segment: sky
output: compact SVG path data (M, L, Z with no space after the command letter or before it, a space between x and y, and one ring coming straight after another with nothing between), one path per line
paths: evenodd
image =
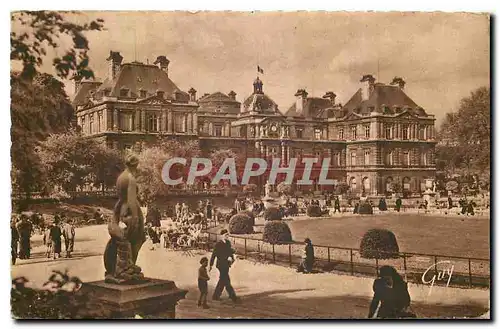
M215 12L85 12L69 19L81 22L103 17L106 31L87 33L90 44L90 64L99 80L105 79L107 70L106 60L110 50L121 52L125 62L136 61L153 63L157 56L164 55L170 60L169 75L179 88L185 91L194 86L200 96L206 93L235 91L240 103L253 92L252 82L257 76L257 64L263 68L264 92L278 104L283 113L294 103L296 89L306 89L310 96L322 97L326 91L336 92L339 103L346 103L359 87L362 74L373 74L379 82L389 83L394 76L402 76L407 83L405 87L407 94L430 114L435 114L438 125L446 113L458 109L459 101L479 86L489 86L490 62L489 19L488 15L459 13L415 13L277 12L259 13ZM42 70L52 73L51 60L45 60ZM68 81L66 90L70 96L73 92L72 83ZM63 54L65 39L56 53Z

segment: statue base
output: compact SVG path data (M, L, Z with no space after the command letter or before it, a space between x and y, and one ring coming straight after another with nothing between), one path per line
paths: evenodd
M84 283L81 289L83 293L87 293L92 301L102 306L105 310L104 314L110 314L110 318L128 318L133 317L138 314L142 316L155 316L167 319L174 319L176 306L179 300L184 299L188 291L177 288L173 281L154 279L147 279L148 281L136 284L115 284L98 281L88 283Z

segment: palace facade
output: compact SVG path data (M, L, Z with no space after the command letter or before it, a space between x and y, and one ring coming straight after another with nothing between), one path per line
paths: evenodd
M253 83L253 93L241 103L237 101L237 96L232 90L227 94L217 92L197 98L197 91L193 88L185 92L179 89L169 76L168 69L170 63L166 56L159 56L153 65L136 62L124 63L120 53L111 51L108 59L108 73L103 82L83 81L75 83L75 96L73 100L79 125L86 136L103 140L109 146L121 150L130 149L139 150L146 143L154 143L159 136L184 140L196 140L205 154L218 149L230 149L244 157L281 158L282 164L287 165L290 158L315 157L321 159L330 158L330 166L328 178L347 183L354 193L373 195L391 193L395 182L408 194L418 194L425 190L425 180L435 178L434 149L435 145L434 116L429 114L406 95L404 80L395 78L392 84L377 83L372 75L363 76L360 87L345 105L338 104L333 90L320 97L310 96L305 89L299 89L294 96L294 101L286 111L280 111L277 104L264 91L264 82L258 77ZM313 187L302 185L301 189L331 190L332 186L318 186L319 166L314 166L312 172Z

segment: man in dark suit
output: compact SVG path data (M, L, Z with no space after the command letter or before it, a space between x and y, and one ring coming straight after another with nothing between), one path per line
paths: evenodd
M216 257L217 259L216 266L219 271L219 280L214 291L212 299L215 300L220 300L222 292L225 288L228 293L230 298L236 303L238 299L232 286L230 280L229 274L229 270L232 264L235 260L234 255L234 251L231 247L231 244L229 240L229 235L227 230L223 229L220 233L222 236L222 240L218 241L215 246L210 260L210 264L209 271L211 271L213 265Z

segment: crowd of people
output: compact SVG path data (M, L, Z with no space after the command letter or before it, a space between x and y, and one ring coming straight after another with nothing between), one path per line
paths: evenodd
M34 213L30 215L26 213L22 213L19 215L13 214L11 221L11 259L12 265L16 264L17 259L31 259L31 238L37 231L43 235L43 242L47 249L46 255L49 259L53 256L54 259L61 257L62 249L62 240L64 239L65 245L66 257L70 258L74 248L75 236L75 228L71 221L63 214L56 214L53 219L47 222L42 214L38 213Z

